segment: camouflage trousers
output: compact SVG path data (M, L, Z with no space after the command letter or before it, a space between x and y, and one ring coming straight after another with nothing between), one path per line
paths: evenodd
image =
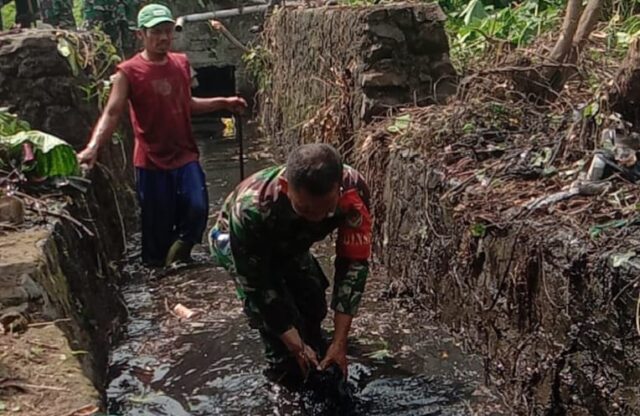
M73 0L40 0L40 9L43 22L62 29L75 30L76 28L76 23L73 14Z
M307 345L311 346L322 357L326 352L327 344L321 329L321 324L327 313L326 291L329 283L317 260L309 251L294 257L279 259L271 263L275 265L272 273L283 277L283 281L279 291L281 295L292 307L294 325ZM244 313L248 318L249 326L259 331L264 346L265 356L269 364L276 366L290 364L292 359L290 353L277 334L271 332L267 329L257 308L245 295L240 278L235 269L235 262L228 245L221 244L210 235L209 240L210 248L215 261L229 272L234 279L238 298L243 301ZM211 234L216 233L214 228Z
M136 37L135 33L137 12L141 1L137 0L84 0L84 6L83 13L85 21L84 28L89 29L98 28L108 35L113 43L126 58L134 53L136 48Z

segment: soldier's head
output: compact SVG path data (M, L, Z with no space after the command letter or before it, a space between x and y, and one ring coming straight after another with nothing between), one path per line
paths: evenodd
M323 220L335 212L340 196L342 180L343 165L340 155L335 148L327 144L307 144L296 148L289 154L286 165L285 176L286 191L294 211L306 220L315 222Z
M149 4L141 9L138 14L138 36L143 43L145 51L157 55L166 55L171 49L172 43L174 35L175 21L169 8L163 5L157 4Z

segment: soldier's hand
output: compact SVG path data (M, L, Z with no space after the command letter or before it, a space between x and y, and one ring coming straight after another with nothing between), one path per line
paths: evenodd
M310 369L318 367L319 363L316 352L309 346L304 343L296 328L291 328L282 334L280 338L296 360L304 376L306 376Z
M318 368L319 364L318 358L316 352L309 346L303 343L303 347L300 350L293 352L295 358L301 370L302 374L306 377L309 371L313 368Z
M326 355L320 364L319 370L323 371L330 367L332 364L336 364L341 370L346 380L348 372L347 348L345 343L336 342L332 342L327 351Z

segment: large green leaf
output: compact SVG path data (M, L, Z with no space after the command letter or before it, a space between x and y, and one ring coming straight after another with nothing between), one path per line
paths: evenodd
M461 12L465 24L468 25L474 20L482 19L487 17L488 15L485 10L484 5L481 0L471 0L468 4L466 8Z
M36 162L33 172L40 177L64 176L77 175L79 168L75 151L69 144L55 136L36 130L24 131L8 136L0 136L0 144L4 144L10 148L12 152L21 151L23 144L29 143L33 146Z
M31 130L29 123L20 119L16 115L9 113L8 108L0 108L0 136L7 136L15 134L21 131Z

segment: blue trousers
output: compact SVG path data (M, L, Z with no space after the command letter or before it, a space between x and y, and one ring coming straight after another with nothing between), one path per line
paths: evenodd
M194 244L200 243L207 224L209 203L204 173L199 163L194 161L180 168L171 170L155 170L136 168L137 193L141 210L142 244L142 259L145 264L154 265L163 265L170 246L178 239Z

